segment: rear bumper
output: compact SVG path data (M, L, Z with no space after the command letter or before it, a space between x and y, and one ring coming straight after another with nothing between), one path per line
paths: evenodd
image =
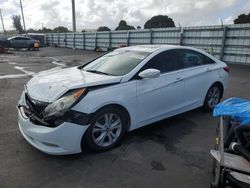
M24 138L33 146L43 152L50 154L57 155L61 155L79 153L82 151L81 142L83 136L88 127L88 125L85 126L67 122L62 123L60 126L54 128L36 125L32 123L29 119L26 119L23 115L19 108L18 110L18 122L19 128Z

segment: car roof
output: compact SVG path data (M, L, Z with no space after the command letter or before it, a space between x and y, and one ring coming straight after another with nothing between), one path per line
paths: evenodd
M9 37L8 40L15 38L17 36L11 36L13 37Z
M189 49L198 50L196 49L191 47L175 45L164 45L166 44L162 45L160 44L158 45L140 45L125 47L117 49L117 50L121 51L125 50L138 51L147 52L151 53L159 50L163 50L178 49Z
M8 38L8 40L19 37L23 38L32 39L30 37L22 36L15 36Z

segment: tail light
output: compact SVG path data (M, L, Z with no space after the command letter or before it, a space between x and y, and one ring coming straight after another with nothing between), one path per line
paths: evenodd
M223 67L224 71L226 71L228 74L230 71L229 67L224 67L224 69Z

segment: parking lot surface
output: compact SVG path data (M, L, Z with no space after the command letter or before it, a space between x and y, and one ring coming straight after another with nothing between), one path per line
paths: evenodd
M213 148L215 136L215 129L217 125L218 119L212 117L212 113L205 113L198 109L161 121L128 133L119 147L103 153L93 153L86 151L80 154L67 156L53 156L42 153L27 143L21 135L18 129L16 105L25 84L35 73L50 69L60 69L86 62L102 54L91 51L74 50L59 48L44 48L37 52L27 51L14 51L10 54L0 55L0 175L0 188L17 187L65 187L104 188L119 187L125 188L136 187L140 188L163 187L186 188L204 188L209 187L212 180L212 158L208 152ZM230 65L230 85L223 98L234 97L239 97L250 99L250 66L236 65Z

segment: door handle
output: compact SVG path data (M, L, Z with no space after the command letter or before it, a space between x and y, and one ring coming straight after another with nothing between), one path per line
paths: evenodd
M174 82L179 82L183 80L183 79L179 77L175 79L177 80Z
M211 72L213 70L209 68L208 69L207 67L206 72Z

